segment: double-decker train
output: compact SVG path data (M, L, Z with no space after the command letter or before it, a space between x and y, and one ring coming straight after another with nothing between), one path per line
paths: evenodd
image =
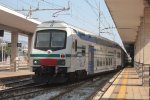
M37 28L33 36L33 40L30 55L30 64L32 68L32 71L35 72L35 76L33 77L34 81L39 82L46 82L48 83L54 81L64 81L68 80L70 81L81 80L87 77L87 76L96 74L100 73L117 69L117 68L122 66L122 59L121 55L122 51L121 47L116 43L105 38L99 36L93 35L93 33L83 30L68 24L62 21L47 21L37 26Z

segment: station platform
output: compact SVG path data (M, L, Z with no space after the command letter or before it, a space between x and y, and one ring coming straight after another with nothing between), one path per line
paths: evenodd
M31 76L35 74L29 70L20 70L15 72L10 71L6 71L0 72L0 79L5 78L15 77L26 76L30 76L31 74Z
M127 67L128 68L124 68L122 72L119 75L108 89L104 94L102 97L102 100L150 100L149 95L150 95L149 92L150 92L149 90L150 88L142 85L142 79L140 79L137 73L135 68Z

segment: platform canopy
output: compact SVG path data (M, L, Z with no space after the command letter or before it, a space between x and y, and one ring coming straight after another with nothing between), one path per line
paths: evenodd
M41 23L42 22L37 21L33 19L29 19L25 16L17 12L12 10L0 5L0 29L2 29L10 31L16 31L26 34L32 34L36 28L37 25Z
M137 33L139 27L141 22L141 18L143 17L144 13L144 4L146 0L105 0L107 6L110 12L110 14L111 14L116 26L119 33L123 42L126 43L134 43L136 39Z

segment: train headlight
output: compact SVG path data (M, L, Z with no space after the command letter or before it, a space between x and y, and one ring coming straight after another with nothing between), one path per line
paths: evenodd
M33 63L34 65L38 65L39 64L39 60L35 59L34 58Z

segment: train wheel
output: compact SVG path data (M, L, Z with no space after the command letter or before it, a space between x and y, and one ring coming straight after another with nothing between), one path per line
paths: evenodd
M84 69L83 71L83 79L86 79L87 77L87 73Z
M79 70L80 71L76 71L77 80L80 81L83 79L83 71Z
M78 70L80 71L76 71L77 80L79 81L83 80L87 78L87 72L84 70Z
M77 79L77 77L75 73L73 72L72 72L68 74L68 81L71 82L75 82Z

